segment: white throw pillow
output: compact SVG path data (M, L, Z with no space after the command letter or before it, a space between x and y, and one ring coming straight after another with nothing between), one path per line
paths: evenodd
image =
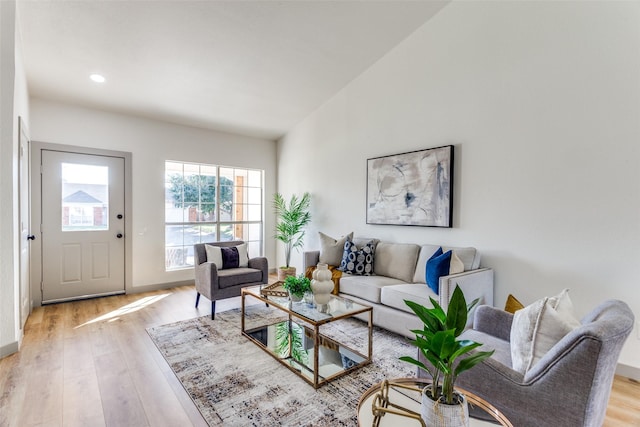
M572 304L568 294L568 289L564 289L558 296L544 298L516 312L513 319L510 338L513 369L523 374L530 370L546 353L568 333L580 326L580 322L575 317Z
M353 236L353 232L350 233L337 240L319 231L319 233L321 248L320 247L319 262L321 263L325 263L332 266L340 266L343 257L344 245L347 240L352 240Z
M244 243L237 246L235 247L238 249L239 257L239 267L248 267L248 254L247 245L248 244Z
M221 247L217 246L205 244L205 248L207 257L207 261L215 264L218 269L222 269L223 265L222 257L221 252Z
M464 272L464 264L456 254L456 253L452 251L452 255L450 261L449 272L450 276L452 274L456 274Z

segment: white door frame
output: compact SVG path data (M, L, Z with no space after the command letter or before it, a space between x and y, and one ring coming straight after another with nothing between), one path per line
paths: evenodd
M125 159L124 171L125 175L125 207L124 212L125 220L125 293L130 293L132 289L132 225L133 221L132 212L132 153L66 145L31 141L31 186L32 192L31 196L32 208L31 234L35 235L36 239L31 246L31 293L34 307L42 305L42 210L41 199L42 191L41 172L42 150L58 151L83 154L121 157Z
M31 192L30 187L30 143L27 129L23 118L19 115L18 120L19 125L18 130L19 178L18 183L19 233L20 238L19 247L19 280L20 284L19 299L19 328L23 330L27 319L31 312L32 308L30 270L30 245L31 213L30 196Z

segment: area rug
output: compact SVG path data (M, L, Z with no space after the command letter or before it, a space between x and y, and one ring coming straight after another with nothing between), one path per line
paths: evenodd
M207 316L151 328L147 332L209 425L250 426L357 426L357 401L367 389L386 378L413 377L416 370L410 365L397 359L402 355L415 355L415 348L404 338L379 328L373 328L373 363L315 389L241 334L240 329L240 311L236 309L216 314L215 321ZM355 318L339 321L330 333L341 335L341 339L353 340L350 344L358 346L366 342L366 326ZM273 312L263 306L253 310L252 319L259 321L261 316L272 316ZM357 330L365 333L351 333Z

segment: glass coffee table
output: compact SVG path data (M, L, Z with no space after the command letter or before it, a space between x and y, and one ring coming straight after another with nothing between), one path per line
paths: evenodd
M428 379L414 378L402 378L389 380L385 382L374 385L363 394L359 401L357 411L358 426L364 427L425 426L420 416L421 402L421 390L432 382ZM479 427L500 425L509 427L513 427L510 421L497 409L483 399L467 391L458 389L464 394L468 401L470 413L470 427Z
M241 326L242 334L300 377L316 388L332 380L370 363L372 359L372 342L373 320L372 307L363 305L341 297L333 295L328 303L318 306L310 302L291 302L287 296L263 295L261 287L248 287L242 289L241 298L242 307ZM358 335L363 338L364 345L347 344L350 341L338 325L338 321L365 314L369 322L359 322L355 325L349 325L348 334ZM266 304L271 314L267 316L252 316L251 311L258 307L264 310L264 306L246 303L247 298L256 299Z

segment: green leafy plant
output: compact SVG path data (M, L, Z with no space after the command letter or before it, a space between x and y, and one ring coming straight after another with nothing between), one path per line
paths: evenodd
M303 297L305 292L311 291L311 281L303 274L296 276L287 276L283 284L283 288L290 292L292 294L299 297Z
M280 193L274 194L274 207L277 218L275 238L285 244L285 267L289 268L292 249L298 249L302 246L305 233L304 228L309 224L311 217L309 210L311 195L306 191L300 199L294 193L288 203Z
M308 365L309 359L309 352L305 349L303 340L304 332L304 328L294 322L288 321L277 323L276 326L276 333L275 337L276 341L276 351L280 357L284 358L289 357L298 362L305 365Z
M405 300L405 302L421 320L424 325L423 329L411 330L417 336L412 342L430 363L431 366L409 356L400 357L400 360L413 364L427 372L433 378L433 384L429 398L450 405L456 403L454 399L454 384L458 375L490 357L495 351L472 352L467 358L460 358L483 344L468 340L460 340L456 339L464 332L469 311L478 303L478 298L468 305L460 288L456 285L446 313L434 299L430 298L433 308L427 308L414 302Z

